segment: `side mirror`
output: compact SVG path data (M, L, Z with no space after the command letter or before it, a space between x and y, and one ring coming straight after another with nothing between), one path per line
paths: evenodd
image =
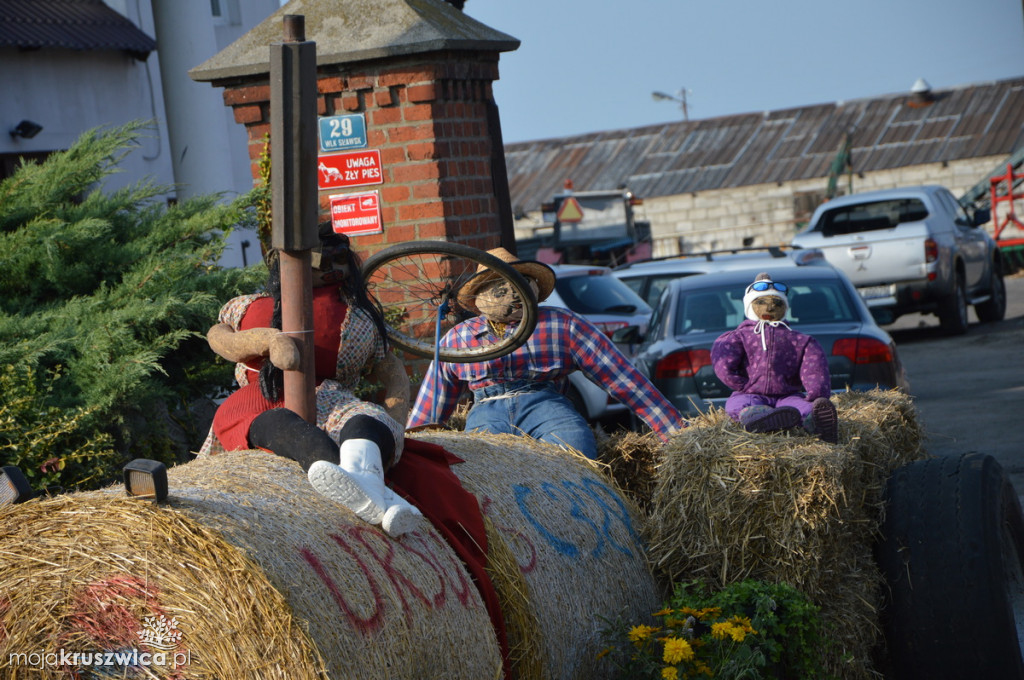
M611 336L612 341L618 344L638 344L643 341L643 336L640 331L639 327L635 325L631 325L619 329L613 332Z
M983 225L991 220L991 208L982 208L984 209L979 209L974 212L972 220L972 226L978 226Z

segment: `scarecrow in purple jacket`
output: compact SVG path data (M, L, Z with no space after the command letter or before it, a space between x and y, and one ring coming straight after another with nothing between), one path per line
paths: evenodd
M791 329L783 320L788 310L787 285L772 281L768 273L760 273L746 290L743 300L746 319L735 329L723 334L713 343L711 359L717 377L734 391L725 404L725 412L750 432L768 432L786 430L801 426L830 444L838 441L837 412L830 399L830 375L827 358L820 344L811 336Z

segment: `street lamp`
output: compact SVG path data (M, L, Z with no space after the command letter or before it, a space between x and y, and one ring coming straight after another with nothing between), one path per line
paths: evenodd
M684 117L684 121L688 121L687 95L688 91L684 88L681 88L677 95L673 95L658 91L652 92L652 98L656 101L665 101L663 100L673 101L679 103Z

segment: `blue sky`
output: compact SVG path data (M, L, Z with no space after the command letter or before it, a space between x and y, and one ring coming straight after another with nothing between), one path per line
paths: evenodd
M653 90L675 95L685 88L690 120L862 98L908 91L919 77L937 89L1024 75L1024 12L1021 0L701 0L631 0L627 2L595 2L591 0L465 0L464 13L521 41L519 49L500 55L500 79L494 86L505 143L548 138L682 120L680 103L652 99Z

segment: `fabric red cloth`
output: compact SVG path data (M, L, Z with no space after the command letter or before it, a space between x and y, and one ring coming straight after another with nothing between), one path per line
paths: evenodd
M502 657L504 677L511 678L507 633L496 591L485 568L487 564L487 537L482 514L476 497L464 488L450 466L465 461L440 446L406 437L403 453L398 463L388 470L386 476L395 491L417 506L461 558L481 595L496 633Z

